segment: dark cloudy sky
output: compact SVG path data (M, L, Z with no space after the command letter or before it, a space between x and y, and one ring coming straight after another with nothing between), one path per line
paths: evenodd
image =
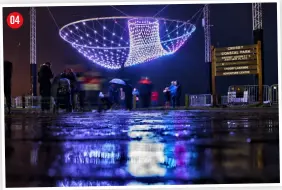
M204 34L200 19L196 24L197 28L193 36L178 52L171 56L159 59L148 63L135 66L126 70L127 76L132 78L134 82L142 76L149 76L155 84L157 90L161 90L172 80L178 79L182 83L184 92L192 94L199 93L207 93L209 83L208 66L204 61ZM12 91L13 96L20 95L29 91L30 80L29 75L29 8L3 8L4 28L4 58L13 62L14 64L13 86ZM221 47L228 46L245 45L253 43L252 30L252 9L251 4L212 4L211 8L212 42L215 46ZM46 7L39 7L37 10L37 63L41 64L46 61L51 61L53 64L53 69L55 73L61 72L65 65L71 62L78 63L89 66L90 63L69 45L60 38L58 33L58 29L51 17ZM278 83L277 39L277 11L276 4L272 3L263 4L264 50L265 48L265 84L269 85ZM122 14L113 8L108 6L102 7L93 6L89 7L49 7L59 27L61 27L70 22L85 18L109 16L122 16ZM173 19L186 20L190 19L203 5L169 5L159 16ZM165 6L161 5L155 6L149 5L147 6L119 6L117 7L128 15L137 16L153 16ZM253 76L237 76L235 77L226 77L217 79L217 89L222 94L226 93L228 86L234 84L254 84ZM10 29L6 23L6 18L9 13L15 11L20 12L23 16L25 20L23 27L17 30ZM106 75L114 75L115 73L93 66L93 69L98 69Z

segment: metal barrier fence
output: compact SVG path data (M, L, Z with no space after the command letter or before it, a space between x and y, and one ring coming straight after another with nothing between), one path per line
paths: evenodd
M221 105L228 105L228 96L221 96L220 106Z
M41 106L41 96L25 96L23 100L23 97L19 96L20 97L13 98L12 101L12 107L15 108L35 108L39 109ZM53 105L54 100L52 96L51 99L51 108L52 108L54 104Z
M227 97L228 97L227 103L230 105L238 104L243 105L255 104L259 103L259 90L258 85L244 85L240 86L230 86L228 89L228 93ZM267 85L263 85L263 103L265 104L269 104L271 103L270 94L270 90L269 92L270 87Z
M255 104L259 103L258 91L258 85L244 85L240 86L229 86L228 91L228 96L221 96L218 103L221 105L246 105ZM208 107L213 105L213 99L211 94L187 95L186 93L185 98L185 107ZM278 83L270 86L266 85L263 86L263 104L279 104L278 87ZM39 109L41 105L41 96L27 96L24 98L25 108L35 108ZM17 97L12 99L12 108L23 108L23 97ZM54 105L54 100L55 99L51 98L51 109ZM133 107L136 107L136 102L133 101ZM238 96L238 89L235 88L241 88ZM6 98L5 100L5 107L6 105Z
M278 84L273 84L275 85L270 86L269 90L270 100L272 104L278 104L279 102L278 88Z
M185 103L186 107L207 107L212 106L212 95L210 94L200 94L198 95L186 95L186 98Z
M228 95L219 97L218 102L219 105L247 105L258 104L259 102L259 90L258 85L245 85L237 86L233 85L228 88ZM185 106L188 107L205 107L212 106L213 102L212 95L208 94L202 94L198 95L186 95L185 100ZM275 84L271 86L265 85L263 85L263 103L266 104L278 104L279 102L278 90L278 86L279 85ZM237 89L240 88L239 90Z

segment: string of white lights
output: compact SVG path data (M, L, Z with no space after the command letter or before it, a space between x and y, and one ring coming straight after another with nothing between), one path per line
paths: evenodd
M190 35L195 31L196 27L190 23L177 20L173 20L161 18L147 17L106 17L100 18L86 19L69 24L61 28L60 32L60 36L74 47L81 54L93 62L106 68L113 69L120 69L123 65L126 67L146 62L167 55L175 53L187 40Z

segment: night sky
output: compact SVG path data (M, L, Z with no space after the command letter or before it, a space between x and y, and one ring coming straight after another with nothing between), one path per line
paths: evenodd
M134 82L143 76L148 76L154 82L156 89L160 91L169 84L171 80L179 80L183 87L183 92L191 94L199 94L208 93L209 78L208 67L204 60L204 33L200 20L196 24L197 28L192 37L188 41L177 53L143 64L132 67L125 70L126 76ZM4 25L3 29L4 37L4 59L12 61L14 64L12 95L16 96L29 92L30 87L29 46L29 8L3 8ZM58 74L65 68L66 64L73 63L82 64L99 71L108 76L115 76L116 72L106 70L90 62L81 55L67 43L60 38L57 27L50 15L46 7L37 7L37 61L38 65L48 61L52 61L54 73ZM212 39L212 44L218 47L232 46L253 44L252 29L252 11L251 4L212 4L211 9ZM265 85L278 84L277 35L277 9L275 3L267 3L263 5L263 16L264 38L265 62L264 72L265 74ZM109 6L93 6L89 7L49 7L59 27L74 21L85 18L109 16L124 16L120 12ZM170 5L157 16L168 18L182 20L188 20L204 5ZM115 6L130 16L153 16L166 5L145 5L143 6ZM230 77L223 77L217 78L217 89L220 94L226 94L229 85L239 84L254 84L253 76L234 76ZM9 13L15 11L20 12L23 16L25 20L23 27L17 30L10 29L6 23L6 18Z

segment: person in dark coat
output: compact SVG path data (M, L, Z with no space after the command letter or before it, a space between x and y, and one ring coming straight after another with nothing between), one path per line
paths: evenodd
M177 88L176 93L176 106L178 106L179 107L181 103L181 99L182 89L180 84L179 81L176 81L176 84L175 84Z
M77 85L78 81L77 83L77 78L75 73L74 73L72 69L69 68L67 69L63 72L61 77L63 78L67 78L70 82L71 88L71 95L72 105L72 109L75 109L76 105L76 99Z
M140 97L143 109L144 108L149 108L150 106L151 100L152 88L152 84L150 80L146 78L145 79L141 79L140 83L139 81L140 87L139 86Z
M77 89L79 100L80 111L84 111L85 99L86 94L83 83L84 78L83 73L77 73L76 75L78 84L77 85Z
M120 91L118 87L116 85L113 89L113 101L116 106L119 106L120 104Z
M13 64L12 63L8 61L4 61L4 92L6 100L7 110L8 108L8 114L12 113L11 112L11 84L13 68Z
M116 98L117 100L116 95L116 85L115 84L111 84L109 87L108 92L108 97L111 102L115 105L116 105Z
M125 95L125 101L126 109L128 110L132 110L133 104L132 106L133 100L133 95L132 93L133 89L132 85L127 83L124 89Z
M164 93L165 101L165 107L166 109L169 108L171 99L170 90L169 92L169 87L166 87L163 92Z
M25 94L23 94L22 97L22 108L25 109L26 103L25 98Z
M41 102L41 109L44 113L44 111L48 111L50 110L51 96L51 88L52 86L50 80L54 77L53 73L51 69L51 63L49 62L45 62L40 68L38 74L38 81L40 85L39 90L40 88Z

